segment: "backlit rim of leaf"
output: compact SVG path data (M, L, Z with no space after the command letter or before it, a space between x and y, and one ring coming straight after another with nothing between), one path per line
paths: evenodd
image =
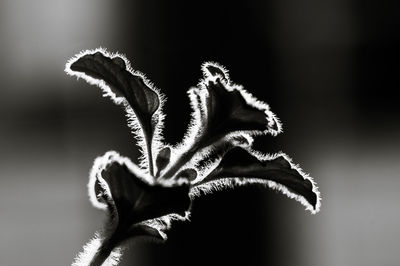
M180 153L181 153L187 150L195 143L196 139L202 132L202 122L201 120L202 116L207 116L206 100L208 96L208 92L205 86L209 81L214 82L219 78L224 85L227 91L238 91L249 106L253 107L261 111L264 111L270 128L265 129L264 131L256 130L243 130L230 133L226 138L231 138L235 136L246 134L252 136L270 134L274 136L282 132L282 125L278 118L270 109L268 104L259 100L250 93L245 90L242 86L232 83L229 77L228 71L224 67L217 63L211 62L205 62L202 67L204 78L200 80L198 87L192 87L187 91L192 109L190 122L187 130L181 143L174 147ZM207 66L213 66L223 71L224 77L219 74L211 75L207 70ZM277 129L271 129L274 125Z
M218 157L215 161L211 162L200 171L201 173L192 183L192 187L190 191L190 195L192 199L201 195L201 192L208 194L213 192L222 190L228 188L233 188L239 186L254 184L262 185L281 192L290 198L300 202L309 211L313 214L315 214L319 212L321 204L321 196L316 183L313 178L302 170L299 165L294 164L291 158L284 153L280 152L272 155L264 154L248 148L243 148L246 150L253 156L259 160L260 162L273 160L279 157L283 157L290 165L291 169L295 170L306 180L310 181L312 187L312 191L316 196L316 202L315 206L311 205L304 197L289 190L286 186L271 180L256 178L244 178L237 176L227 177L209 181L199 185L197 185L209 175L219 164L223 157Z
M118 164L127 166L127 168L139 178L143 181L149 184L154 184L155 180L150 175L144 174L142 169L135 165L129 158L121 156L120 154L114 151L108 151L102 156L97 157L95 160L89 175L88 190L89 198L93 206L97 208L105 210L108 208L107 204L99 201L95 192L95 186L97 181L102 188L106 192L108 197L111 197L111 194L107 184L104 180L101 173L110 165L115 162L119 163Z
M203 179L207 174L209 174L216 165L214 164L217 162L223 157L226 152L235 147L250 148L253 144L254 138L245 132L238 131L237 134L230 134L214 144L203 149L196 154L189 163L188 163L181 169L188 168L195 168L197 172L197 176L192 182L199 179Z
M108 208L107 204L99 201L95 192L95 185L97 181L109 197L112 199L110 191L107 184L102 176L102 172L109 166L115 162L122 166L125 165L131 173L134 173L135 177L150 185L159 184L166 187L179 186L189 182L184 178L170 179L161 179L157 180L149 174L144 173L142 169L137 166L127 157L121 156L118 152L114 151L108 151L102 156L97 157L94 162L94 163L89 175L88 190L89 198L93 206L100 209L104 210Z
M270 127L263 131L246 131L249 135L253 136L269 134L276 136L282 132L282 125L278 117L271 111L270 107L267 103L260 100L244 89L242 85L236 84L231 81L228 70L220 64L215 62L204 62L201 67L203 74L204 78L199 81L198 87L206 90L206 84L210 81L214 82L218 79L224 84L227 91L231 91L238 90L242 96L245 100L248 105L264 111L269 122L268 126ZM209 67L214 67L220 71L213 74L208 70ZM270 128L275 125L276 129Z
M202 66L203 77L200 81L197 87L193 87L188 90L188 94L192 110L191 117L187 130L181 142L172 148L170 165L177 163L181 166L193 167L200 158L206 156L216 148L225 142L229 142L237 137L245 137L250 139L254 136L268 134L275 136L282 132L282 125L278 118L270 109L268 104L259 100L240 86L231 82L228 72L224 67L217 63L213 62L205 62ZM201 147L193 153L193 148L198 140L204 136L204 127L203 123L208 115L207 102L207 97L209 97L209 92L206 85L209 82L215 82L219 79L224 88L227 92L237 91L248 106L264 113L267 121L267 126L265 130L235 130L226 134L219 139L216 139L214 142ZM173 176L177 172L168 170L165 173ZM182 160L183 153L188 156L188 160ZM212 74L209 70L209 67L216 68ZM251 145L252 140L248 141Z
M90 265L90 264L101 246L104 239L100 235L99 233L96 233L94 237L86 244L84 245L83 249L76 257L74 261L71 266L83 266ZM121 259L122 253L122 248L118 247L112 251L110 255L103 264L104 265L110 266L114 266L118 265Z
M189 209L185 212L185 216L183 216L173 213L156 218L147 220L142 222L141 223L157 230L165 241L168 237L167 232L171 227L173 222L176 221L186 221L190 220L191 210Z
M212 61L206 61L208 62L204 62L201 66L201 68L203 75L206 79L208 78L212 78L216 76L217 76L221 77L222 81L227 84L230 85L231 85L231 79L230 81L229 71L222 65L216 62ZM210 67L215 69L214 71L210 71Z
M134 70L126 56L117 52L112 53L107 51L105 48L100 47L95 49L84 50L69 59L65 66L64 70L68 75L77 77L77 79L81 78L90 84L98 86L102 91L104 97L109 97L115 104L124 106L129 126L137 141L137 144L141 151L142 155L139 159L141 168L149 169L149 162L146 160L148 152L145 138L143 130L134 111L125 97L116 95L104 80L94 78L82 72L74 71L71 69L71 65L84 56L94 54L98 52L102 53L106 57L112 59L117 57L123 60L127 71L134 75L139 77L143 80L144 84L157 94L159 101L159 106L157 110L153 115L153 117L156 121L151 142L151 152L153 155L158 153L163 139L162 132L164 125L164 120L165 116L162 110L166 99L164 95L154 86L152 82L148 80L144 74L139 71Z
M180 186L189 183L185 178L181 178L173 180L167 180L159 179L157 180L153 177L142 172L144 171L131 162L129 158L120 155L114 151L110 151L96 159L91 172L88 186L90 202L97 208L110 211L110 219L112 229L119 221L119 216L109 187L106 181L103 179L102 172L112 164L117 163L122 166L126 166L131 173L134 173L135 177L150 185L161 185L165 187ZM187 211L186 210L184 217L176 213L172 213L155 218L145 220L138 223L138 225L142 224L153 228L159 232L159 234L163 240L167 239L166 231L169 230L173 221L178 220L183 221L188 219L190 210L190 205ZM95 193L94 185L97 181L105 192L107 204L99 201Z

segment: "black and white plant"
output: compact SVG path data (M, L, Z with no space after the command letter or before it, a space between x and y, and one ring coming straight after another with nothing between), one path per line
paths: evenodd
M102 48L81 52L69 60L65 69L66 73L86 81L101 88L105 96L110 98L116 104L124 107L128 120L128 124L134 135L141 152L140 164L136 165L128 158L122 156L113 150L95 160L88 183L89 197L94 206L107 211L108 217L104 228L85 246L72 265L83 266L117 265L120 260L123 247L127 240L138 237L149 237L163 241L167 239L167 233L173 220L187 220L191 211L191 202L198 196L232 187L253 184L275 189L300 202L313 214L320 210L320 194L312 178L306 174L284 153L266 154L252 149L253 137L266 134L274 136L282 132L281 123L266 103L258 100L240 86L232 82L226 69L217 63L207 62L202 65L203 77L196 87L190 89L188 93L192 109L191 121L182 142L174 146L164 142L162 133L163 127L165 96L140 72L133 70L126 57L118 53L111 53Z

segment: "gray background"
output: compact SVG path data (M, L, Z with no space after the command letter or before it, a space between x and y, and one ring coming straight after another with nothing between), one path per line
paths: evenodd
M352 266L399 265L400 178L398 86L399 10L393 2L344 0L264 1L223 2L207 1L189 3L185 1L122 1L0 0L0 265L9 266L42 265L69 265L82 246L101 226L104 216L102 212L91 207L86 194L87 174L95 157L111 149L133 158L137 156L135 143L126 125L123 111L101 96L99 89L65 75L63 71L65 62L79 51L100 46L126 54L135 68L145 73L168 97L165 136L172 143L179 142L189 118L189 106L185 91L199 82L201 62L208 60L218 61L229 69L234 82L241 84L260 99L269 103L284 125L284 133L276 138L264 137L256 141L257 148L267 152L284 151L316 179L323 196L322 211L315 216L305 212L300 204L274 192L255 188L242 188L195 201L192 223L175 225L168 244L133 243L127 252L122 265L198 265L206 264L301 266Z

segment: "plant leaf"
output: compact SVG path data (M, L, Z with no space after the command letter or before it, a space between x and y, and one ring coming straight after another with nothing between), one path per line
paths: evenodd
M204 179L196 181L193 185L195 188L192 194L196 192L196 187L204 187L201 189L213 189L213 184L221 187L228 186L241 185L253 183L266 185L269 187L277 189L288 195L289 197L294 198L299 201L304 205L313 213L318 212L320 204L319 192L311 177L303 173L300 168L292 164L290 159L283 153L273 156L264 156L253 151L240 147L236 147L227 152L227 153L218 164Z
M134 224L146 220L163 216L171 213L175 213L183 215L190 205L190 200L188 197L188 185L184 185L173 187L166 187L160 184L149 185L136 176L126 166L116 163L112 163L108 168L102 171L102 177L107 184L110 190L111 198L118 214L119 220L127 219L129 223Z
M176 176L178 178L182 178L191 181L195 180L197 176L197 171L195 169L191 168L187 168L185 169L180 171Z
M90 77L97 80L103 80L115 95L116 100L122 97L126 99L135 112L139 120L144 121L149 119L157 110L160 104L160 102L158 94L144 78L143 75L136 73L132 73L126 65L129 64L125 58L119 55L111 56L100 51L92 53L86 53L70 63L70 70L77 72L81 72Z
M102 198L106 203L105 205L103 201L102 209L108 207L111 214L118 223L128 227L136 223L174 213L184 216L191 203L188 196L189 188L187 183L183 183L181 179L174 183L172 181L167 182L156 182L153 177L146 174L138 167L133 164L128 158L122 157L115 152L108 152L103 156L96 159L91 175L89 183L89 192L91 200L96 207L99 203L95 193L96 189L94 186L101 186Z
M157 172L156 176L158 176L163 169L169 164L171 155L171 148L167 146L160 150L157 156L156 161Z
M161 138L160 133L163 115L159 112L162 102L162 97L158 91L148 82L142 73L135 72L131 69L129 61L123 56L118 54L111 54L102 49L96 49L83 52L70 60L65 67L68 74L83 78L91 84L97 85L102 88L106 95L111 97L116 104L123 104L126 108L130 121L130 126L137 134L139 141L144 139L145 145L137 144L144 150L144 154L148 157L147 165L152 175L152 140Z
M193 111L189 129L185 135L182 143L175 148L174 154L179 154L172 160L176 163L163 173L164 178L171 178L177 173L180 168L186 164L192 166L213 150L223 148L225 143L230 142L234 145L245 145L245 143L236 141L237 137L242 137L251 145L252 141L251 137L255 135L268 134L276 135L281 132L281 124L279 120L271 110L267 104L256 99L249 93L239 86L231 83L227 70L218 64L209 62L202 65L204 79L200 81L199 86L191 89L188 92Z
M241 87L231 83L227 72L222 66L215 63L205 63L202 68L205 78L200 84L200 88L198 92L199 97L203 97L203 105L198 107L206 110L201 113L207 114L201 117L201 123L207 132L207 136L214 136L218 138L233 132L247 132L251 135L256 134L263 134L270 133L274 135L280 132L281 126L275 115L270 110L268 105L259 101L253 97Z
M218 64L209 62L202 65L204 77L199 84L199 88L193 88L188 91L193 110L191 125L189 131L186 135L183 143L190 143L199 146L194 148L200 149L217 142L227 137L228 139L238 135L246 134L250 136L254 135L267 134L275 135L281 132L281 125L278 119L266 103L259 101L241 87L230 82L227 70Z

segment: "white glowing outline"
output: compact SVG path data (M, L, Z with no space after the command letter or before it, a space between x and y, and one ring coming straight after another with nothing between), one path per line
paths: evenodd
M126 66L126 70L133 75L139 76L148 87L156 93L159 99L159 107L154 114L153 118L156 122L153 137L149 142L154 168L156 168L156 156L163 147L168 146L171 150L170 162L163 171L176 162L180 155L189 150L202 132L202 118L208 117L206 103L208 95L207 86L208 82L215 82L218 78L227 91L238 91L249 106L264 112L268 121L268 127L265 131L257 130L246 130L233 132L207 147L197 152L190 161L183 165L180 169L193 168L198 172L196 179L191 182L191 189L189 195L191 199L199 196L201 191L208 193L228 188L250 184L260 184L279 191L301 203L313 214L317 213L320 209L321 203L320 193L313 178L304 172L299 166L292 163L292 159L284 153L269 155L263 154L250 149L253 142L253 136L268 134L275 136L282 132L282 125L278 118L270 109L268 104L259 100L241 86L231 82L228 71L225 67L215 62L206 62L202 64L203 79L199 82L198 86L187 91L192 109L190 122L182 141L174 146L163 143L162 130L164 126L164 115L162 111L166 98L141 72L133 70L129 61L125 56L119 53L111 53L101 47L96 49L83 51L69 59L65 67L65 72L69 75L84 79L90 84L100 87L104 97L110 97L115 104L124 106L129 126L137 141L142 154L140 158L140 167L136 166L129 158L120 155L113 150L95 159L89 178L88 189L89 198L94 207L105 210L109 207L97 199L94 188L97 180L103 189L108 203L114 205L111 211L116 210L108 185L100 173L111 164L116 162L121 165L125 165L130 172L149 185L160 184L164 186L174 186L189 182L183 179L167 179L161 178L157 180L149 174L149 159L145 136L137 117L132 108L123 96L118 97L103 80L93 78L83 73L71 70L71 65L85 55L92 54L98 52L111 59L117 57L122 59ZM217 167L223 156L218 157L200 169L196 165L198 160L207 156L213 149L225 143L230 143L234 146L241 146L260 161L272 160L280 156L284 157L289 163L292 169L296 170L305 180L309 180L312 185L312 191L318 196L315 208L302 196L289 191L285 186L273 181L254 178L239 179L241 177L232 177L215 180L196 186L201 181L210 174L213 169ZM167 239L166 231L170 228L173 220L190 220L190 208L183 217L177 214L170 214L141 222L143 224L158 230L163 239ZM98 250L103 240L97 233L94 238L85 245L83 250L76 258L72 266L81 266L88 265ZM121 256L121 248L116 248L107 259L103 265L116 266ZM211 66L221 70L223 77L218 73L212 74L206 69ZM248 144L240 143L234 139L238 136L244 137ZM156 173L159 169L153 169ZM275 124L276 130L272 129ZM114 219L113 223L119 221Z
M169 179L170 180L162 179L156 180L156 179L137 166L127 157L122 156L118 153L114 151L109 151L103 155L96 158L89 176L88 189L89 199L94 207L112 212L116 211L116 207L110 191L110 189L107 183L101 175L102 171L112 164L117 163L122 166L126 166L131 173L142 181L150 185L154 185L157 184L166 187L181 186L179 185L188 184L187 180L183 178L175 179L177 180ZM141 222L142 224L150 226L157 230L164 240L167 238L165 232L170 226L172 220L185 220L186 218L176 214L169 214L161 217ZM109 204L114 207L110 210L108 209L108 205L99 201L95 192L95 184L97 180L105 192L106 199ZM119 216L115 212L113 216L115 220L111 223L118 223ZM163 225L164 222L167 226Z
M203 184L196 186L199 183L211 173L219 164L222 159L222 156L209 163L209 164L202 168L201 173L196 179L191 182L192 186L190 193L190 197L193 198L200 196L200 191L209 194L215 191L220 191L226 188L233 188L239 186L254 184L263 185L272 189L279 191L290 198L300 202L309 211L313 214L315 214L319 212L321 204L321 196L316 183L311 176L302 170L299 165L293 163L292 159L286 154L282 152L270 155L258 152L249 148L245 148L249 153L260 161L270 161L282 156L289 163L291 168L296 171L306 180L310 181L312 185L312 191L316 196L317 199L315 207L308 202L303 196L290 191L283 185L274 181L257 178L243 178L233 176L209 181Z
M98 86L103 92L103 97L110 97L113 102L118 105L123 105L125 109L128 121L128 124L137 141L137 145L143 155L139 158L141 167L149 171L148 153L145 136L137 117L134 111L127 101L123 96L118 97L104 81L100 79L96 79L89 76L82 72L74 71L71 69L71 65L85 55L90 55L99 52L104 56L112 59L117 57L122 59L124 62L126 67L126 71L130 72L133 75L138 76L143 79L144 84L147 86L157 94L159 101L159 107L153 115L154 121L157 121L152 138L150 141L153 164L154 166L154 154L157 154L161 147L163 139L162 132L164 125L164 115L162 111L166 98L146 77L143 73L133 70L129 61L124 54L116 53L110 53L104 48L100 47L95 49L81 51L73 57L69 59L65 66L64 70L68 75L77 77L77 79L81 78L90 84Z
M72 265L70 266L85 266L90 265L91 262L96 254L99 250L104 239L98 234L100 233L96 233L94 237L86 244L84 245L83 250L76 257ZM121 259L122 253L122 248L118 247L111 252L109 256L104 262L101 266L114 266L118 265Z
M249 138L260 135L270 134L275 136L282 132L282 125L278 118L270 109L268 104L259 100L250 93L245 90L242 86L232 83L229 77L228 70L220 64L213 62L206 62L202 64L202 70L204 78L200 80L198 87L193 87L187 91L192 109L191 118L186 132L181 143L171 148L171 154L170 165L174 164L178 160L180 155L186 152L191 148L203 131L202 124L202 118L208 116L207 111L206 102L208 95L207 85L209 81L215 83L218 78L221 81L228 92L235 91L235 90L239 92L249 106L264 112L268 121L268 127L265 131L257 130L248 130L234 131L215 143L197 152L192 160L185 165L185 167L193 167L198 159L207 155L214 149L214 147L237 136L241 136ZM219 74L212 75L207 69L208 66L212 66L219 69L224 74L224 78ZM276 130L270 128L274 125L276 126Z

